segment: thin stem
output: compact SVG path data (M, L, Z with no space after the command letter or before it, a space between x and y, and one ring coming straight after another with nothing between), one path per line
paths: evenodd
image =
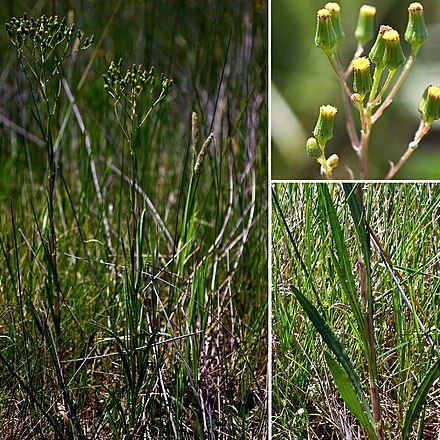
M361 179L368 179L368 151L370 132L369 128L367 129L362 131L361 138L361 147L359 153L359 162Z
M336 76L344 93L349 97L351 97L352 93L348 86L347 85L342 71L342 67L338 64L334 54L330 54L326 52L326 54Z
M375 99L380 82L380 81L384 68L383 66L377 66L374 71L373 76L373 82L369 97L369 104L371 104Z
M338 63L333 54L326 53L329 60L331 66L339 82L342 90L344 107L347 117L346 127L350 140L352 147L355 151L359 151L359 139L356 130L353 117L351 103L351 99L352 93L348 87L345 80L343 71L342 66Z
M406 77L413 64L417 54L418 50L414 50L408 58L406 63L399 77L393 87L391 91L385 100L378 109L372 117L372 124L374 124L381 116L387 107L392 103L393 99Z
M321 164L321 174L325 175L326 179L329 180L333 180L332 171L332 167L330 167L324 153L323 154L317 161Z
M134 99L133 103L130 121L131 123L131 128L129 142L131 161L131 177L132 181L131 190L131 214L130 218L131 228L131 239L130 254L131 264L132 286L134 290L136 285L135 280L135 262L136 257L135 253L136 241L136 235L137 229L136 225L137 219L137 204L136 181L136 154L134 145L133 145L135 137L136 127L136 102Z
M392 179L395 175L405 163L415 150L420 142L423 138L429 131L431 127L431 125L422 120L412 142L408 146L406 151L401 157L399 161L396 165L392 164L390 170L384 179L388 180Z
M359 162L360 174L362 179L368 179L368 148L371 126L371 113L369 107L365 108L363 105L364 96L361 96L358 102L358 108L360 116L361 128L361 136L360 145L357 151L359 158Z
M384 94L388 88L396 72L396 69L394 69L389 71L388 75L384 84L380 92L376 98L371 102L371 106L373 107L379 104Z

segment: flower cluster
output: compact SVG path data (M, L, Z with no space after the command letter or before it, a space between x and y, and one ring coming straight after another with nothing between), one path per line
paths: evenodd
M144 69L141 64L137 65L133 64L132 68L125 71L121 70L122 59L117 64L112 61L107 72L104 76L104 87L115 100L119 100L121 95L130 100L140 95L146 88L151 94L158 93L159 95L168 94L174 82L161 73L160 79L156 76L154 66L148 70Z
M355 31L358 47L346 71L342 66L338 48L345 35L341 23L341 9L338 3L330 2L317 11L317 21L314 42L325 53L339 81L345 96L344 105L348 116L347 121L348 132L352 146L358 155L361 175L362 179L368 177L367 159L368 145L372 126L390 104L412 65L420 48L428 39L428 31L425 23L423 6L417 2L411 3L408 8L408 19L404 38L412 49L407 59L402 46L399 32L388 25L381 25L377 32L377 36L367 56L362 56L366 45L374 38L375 32L376 7L364 5L359 9L358 21ZM313 132L313 138L309 138L306 144L306 154L321 164L321 173L331 179L331 171L340 162L337 156L326 159L325 151L326 143L333 135L333 124L337 109L334 106L321 106L317 123ZM426 91L419 107L422 117L423 129L420 133L425 134L434 120L439 118L439 88L431 85ZM361 131L359 136L353 120L352 107L359 113ZM400 75L392 87L393 77L400 68ZM384 73L387 75L385 81L381 80ZM347 82L352 73L352 83ZM415 138L418 144L420 135Z
M26 48L30 50L34 56L37 50L43 59L48 59L55 48L64 42L68 44L72 39L77 38L82 42L77 50L88 48L94 42L94 36L88 37L83 41L83 35L81 31L76 31L73 23L70 27L66 23L66 18L59 20L57 15L48 17L44 15L39 18L28 17L25 12L22 18L13 17L10 21L5 24L6 30L11 41L16 47L18 52L22 52Z

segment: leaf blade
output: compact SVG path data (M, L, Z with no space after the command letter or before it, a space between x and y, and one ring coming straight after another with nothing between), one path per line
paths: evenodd
M426 374L422 381L418 387L407 411L406 414L401 436L402 440L406 440L410 437L412 425L418 417L422 409L425 402L427 396L431 387L437 378L440 377L440 361L438 358L435 363L431 367Z
M356 418L367 433L369 439L378 439L372 423L363 409L362 404L358 397L354 388L346 372L331 355L327 350L324 350L324 354L326 361L334 380L339 392L347 407Z

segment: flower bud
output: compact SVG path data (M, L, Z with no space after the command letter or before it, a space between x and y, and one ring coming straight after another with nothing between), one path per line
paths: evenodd
M322 105L320 109L318 120L314 129L313 133L318 142L321 147L323 147L327 141L333 137L333 130L334 120L337 112L337 108L333 106L329 105Z
M365 57L360 57L355 59L352 63L354 75L353 86L354 91L362 95L367 94L371 89L372 85L372 81L370 69L370 60Z
M382 38L385 43L385 64L390 70L394 70L401 67L405 64L406 59L401 46L399 33L395 30L385 31Z
M315 37L315 45L327 52L330 52L337 43L338 39L333 26L331 18L331 13L326 9L320 9L317 13L317 23Z
M327 160L327 164L332 170L338 166L339 164L339 158L337 154L332 154Z
M431 124L435 120L440 119L440 87L431 85L425 91L421 100L418 108L422 116L422 118L426 123Z
M375 24L376 8L372 6L367 5L363 5L360 9L358 18L358 22L357 27L355 31L355 36L361 45L363 46L374 37L375 28Z
M306 145L306 152L308 157L312 159L317 159L321 157L323 152L319 146L317 140L313 137L311 137L307 140Z
M325 9L326 9L330 12L331 16L331 20L333 27L334 30L337 37L337 42L340 42L345 36L345 35L342 28L340 17L340 6L338 3L330 2L325 5Z
M425 23L423 6L419 3L411 3L408 9L409 13L408 22L407 27L405 33L405 39L409 44L410 42L413 52L418 50L421 45L428 39L428 30Z
M385 67L385 52L386 46L383 40L383 35L388 31L392 30L392 27L385 25L381 25L375 42L371 49L369 53L369 58L376 66L381 67Z

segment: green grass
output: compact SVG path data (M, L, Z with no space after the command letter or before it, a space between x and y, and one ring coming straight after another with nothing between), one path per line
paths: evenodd
M273 279L273 438L412 438L437 439L439 430L438 386L439 368L438 348L439 332L438 290L440 285L438 253L440 190L437 184L370 184L362 184L362 202L365 210L359 209L359 187L348 185L343 186L320 184L274 184L272 275ZM367 436L368 419L382 421ZM371 387L375 382L377 389L377 406L373 401ZM381 252L377 251L376 240L381 245Z
M70 12L68 1L6 2L0 6L2 87L0 147L0 369L0 432L2 438L216 438L265 438L267 429L266 390L267 333L267 206L266 10L263 4L174 2L137 1L112 3L111 9L103 8L103 2L91 1ZM50 134L54 141L54 162L48 161L46 143L34 117L41 109L41 102L32 103L29 87L2 24L12 16L20 17L25 10L29 16L50 15L73 16L78 28L96 39L90 48L67 59L62 68L58 110L51 120ZM112 60L123 58L124 66L140 63L174 79L172 91L135 134L136 161L134 175L129 151L102 78ZM214 135L199 173L192 172L198 153L211 131ZM193 144L192 112L197 114L198 141Z

